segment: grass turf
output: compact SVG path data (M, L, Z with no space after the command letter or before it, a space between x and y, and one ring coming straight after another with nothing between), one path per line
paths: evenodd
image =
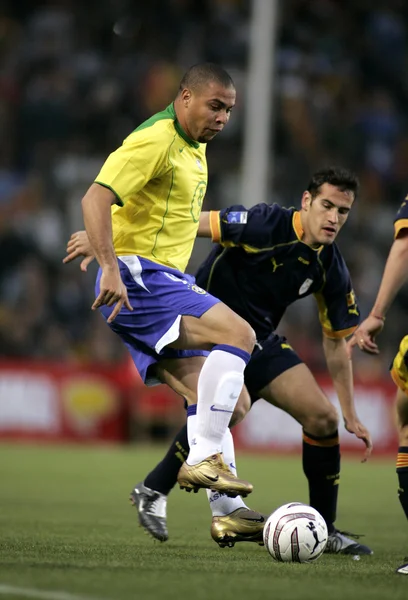
M237 544L234 549L219 549L209 536L210 515L204 491L195 495L175 490L170 497L168 507L170 540L163 544L151 540L137 525L137 515L126 499L132 485L140 480L161 456L163 448L132 447L128 448L0 445L0 599L9 596L1 591L1 585L40 590L59 590L71 594L110 600L166 600L183 598L237 600L270 597L276 600L309 600L324 597L334 600L359 598L405 600L408 596L408 577L395 575L394 571L408 552L408 528L397 498L397 483L393 459L362 464L354 461L343 460L337 527L366 534L363 540L374 549L374 556L355 561L349 556L324 556L313 564L283 564L274 562L264 548L251 544ZM307 501L307 489L298 457L238 456L240 473L254 484L255 490L248 503L252 507L268 513L286 501Z

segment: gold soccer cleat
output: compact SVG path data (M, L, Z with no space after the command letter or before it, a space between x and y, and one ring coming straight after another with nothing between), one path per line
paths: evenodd
M188 493L193 489L195 493L201 488L210 489L225 494L230 497L235 497L239 495L245 497L253 491L253 486L248 482L238 478L232 473L224 462L220 452L209 457L195 465L189 465L185 461L179 471L177 479L181 489L185 489Z
M254 542L260 545L264 545L263 540L263 530L267 517L256 511L245 508L240 508L225 516L212 517L211 534L213 539L221 548L234 546L236 542Z

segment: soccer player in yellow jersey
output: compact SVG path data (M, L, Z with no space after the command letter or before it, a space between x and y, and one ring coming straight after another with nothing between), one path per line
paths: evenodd
M408 279L408 196L400 207L394 220L394 241L390 250L374 304L369 316L360 325L348 343L350 358L353 346L357 345L362 351L373 354L378 354L379 350L376 340L376 336L381 333L385 322L385 317L399 291ZM408 520L408 335L405 335L401 341L399 350L394 359L391 368L391 376L398 388L395 401L397 417L396 421L399 443L396 465L399 487L398 491L399 499L405 515ZM408 556L402 564L396 569L396 573L403 575L408 575Z
M122 145L108 157L100 172L82 200L83 215L87 233L100 267L96 283L96 298L91 309L100 309L111 329L119 335L129 350L143 380L157 375L192 403L197 402L197 417L193 431L189 431L191 450L178 475L179 485L188 491L202 487L220 491L232 496L246 495L252 491L252 484L236 477L222 461L222 442L243 385L243 373L255 343L255 334L247 323L224 304L196 285L194 278L184 273L196 237L201 209L207 184L206 146L227 123L236 98L235 86L228 73L216 65L207 63L192 67L183 78L175 101L163 111L151 117L126 138Z

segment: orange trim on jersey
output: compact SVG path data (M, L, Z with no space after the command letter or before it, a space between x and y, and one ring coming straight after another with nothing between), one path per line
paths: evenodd
M299 211L295 211L293 215L292 222L292 223L295 233L299 240L303 240L302 239L304 232L301 221L301 216Z
M210 218L209 216L212 241L218 244L221 240L221 235L220 216L220 211L210 211Z
M332 447L338 445L339 445L339 437L337 436L333 438L329 439L324 439L316 440L309 437L304 434L303 435L303 441L310 445L314 446L325 447Z
M394 224L394 239L397 237L401 230L408 228L408 219L399 219L401 220L397 220Z
M331 339L340 339L345 338L349 336L356 331L356 330L358 326L357 325L346 329L336 331L328 329L324 327L323 326L323 331L326 336L327 337Z
M292 221L292 225L296 235L299 241L303 241L304 231L303 226L302 228L301 216L300 211L295 211L293 214ZM321 245L317 248L313 247L308 244L306 244L307 246L319 254L320 254L323 249L324 249L324 245Z

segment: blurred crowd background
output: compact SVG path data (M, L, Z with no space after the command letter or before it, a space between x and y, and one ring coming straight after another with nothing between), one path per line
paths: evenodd
M0 356L110 363L124 359L124 350L99 317L90 311L95 270L92 265L84 275L77 264L62 265L66 243L72 231L83 228L80 201L104 160L140 122L172 102L183 72L194 63L213 60L228 69L236 83L239 99L228 127L208 148L210 181L205 206L206 210L241 202L240 192L244 110L249 36L250 0L109 0L80 2L73 0L36 1L3 2L0 8L0 268ZM320 167L338 163L355 170L361 179L361 194L338 241L348 263L363 317L369 312L392 239L394 214L408 192L408 4L402 0L283 0L280 5L273 90L274 113L272 159L274 165L268 201L296 207L312 173ZM280 329L311 368L322 369L321 332L313 298L289 311ZM356 355L356 367L361 378L383 377L400 339L408 329L407 309L408 293L402 291L389 318L380 344L383 352L379 360ZM188 270L193 273L209 248L209 243L198 242Z

